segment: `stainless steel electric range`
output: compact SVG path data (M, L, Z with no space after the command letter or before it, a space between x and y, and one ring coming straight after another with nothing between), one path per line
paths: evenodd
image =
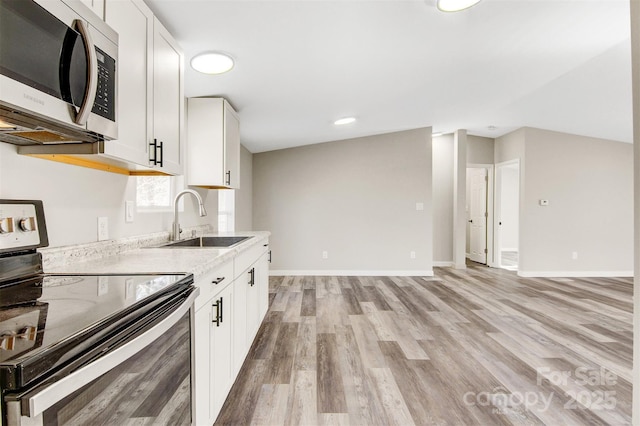
M0 367L1 413L3 425L123 424L134 421L146 424L192 424L192 403L193 303L197 294L191 274L67 275L43 273L41 256L36 249L49 245L42 201L26 200L0 200Z

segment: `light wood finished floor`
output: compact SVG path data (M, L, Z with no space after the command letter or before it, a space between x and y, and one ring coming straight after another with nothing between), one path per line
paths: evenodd
M295 425L417 425L441 424L512 425L617 425L630 424L632 368L632 279L548 279L520 278L513 272L476 265L464 270L436 268L434 277L271 277L271 308L216 424Z

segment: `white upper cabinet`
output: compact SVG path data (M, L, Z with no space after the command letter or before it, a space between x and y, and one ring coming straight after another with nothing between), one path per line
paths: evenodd
M153 141L151 146L150 155L152 165L158 166L160 171L171 174L182 174L183 169L182 158L183 154L184 112L183 86L184 82L184 64L182 50L167 29L154 17L153 72Z
M149 164L149 146L151 135L151 124L153 120L152 95L153 87L153 36L154 16L150 9L140 0L128 0L124 1L108 1L105 10L105 20L119 35L119 45L118 114L119 138L104 144L105 154L144 166Z
M81 0L81 2L87 6L98 16L103 20L105 19L105 0Z
M55 154L51 159L124 174L154 174L183 175L185 133L184 112L184 57L181 49L174 39L142 0L81 0L87 5L119 34L117 69L118 73L117 106L118 139L92 144L37 145L20 147L19 152L26 155Z
M227 101L222 98L188 98L187 130L188 136L187 163L187 173L189 185L211 188L227 188L236 189L240 188L240 127L238 115Z

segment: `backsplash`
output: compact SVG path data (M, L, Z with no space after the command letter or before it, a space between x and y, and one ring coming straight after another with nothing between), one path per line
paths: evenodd
M37 249L43 256L43 267L45 272L50 270L78 262L97 260L103 258L116 255L128 251L140 248L162 244L170 240L170 232L164 231L155 233L118 239L58 247ZM183 231L183 236L194 237L213 232L213 227L207 224L190 227L185 227Z

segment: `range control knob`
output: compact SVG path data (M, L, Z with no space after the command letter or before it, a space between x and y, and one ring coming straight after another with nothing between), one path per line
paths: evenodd
M0 234L10 233L14 231L13 223L13 219L9 217L7 218L0 218Z
M30 232L35 230L35 221L33 217L28 217L20 219L18 225L20 229L21 230L25 232Z

